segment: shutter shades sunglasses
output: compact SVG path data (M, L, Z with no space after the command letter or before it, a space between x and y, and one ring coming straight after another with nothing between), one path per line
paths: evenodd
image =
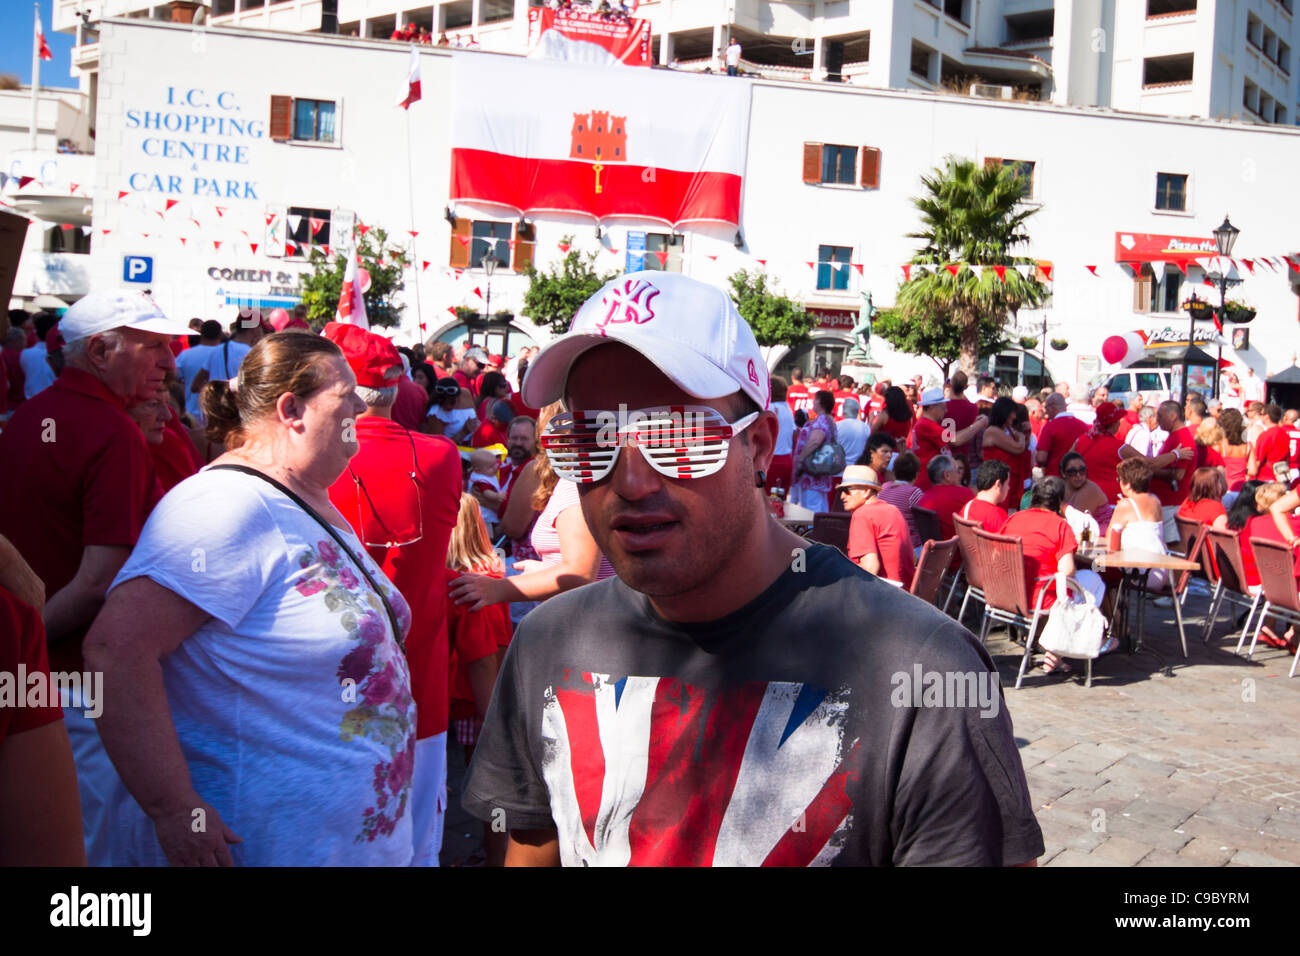
M555 415L542 434L540 443L558 477L581 484L599 482L613 470L621 447L633 443L653 469L669 478L700 478L715 474L725 466L730 440L754 422L762 414L756 411L730 424L717 410L706 406L673 406L631 411L577 411Z

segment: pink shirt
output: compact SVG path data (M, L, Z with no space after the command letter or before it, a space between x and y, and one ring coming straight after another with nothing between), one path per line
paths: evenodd
M544 567L550 567L561 562L560 542L556 523L561 513L571 508L580 506L576 483L565 480L559 480L533 527L530 543L541 559ZM613 576L616 572L602 553L597 581Z

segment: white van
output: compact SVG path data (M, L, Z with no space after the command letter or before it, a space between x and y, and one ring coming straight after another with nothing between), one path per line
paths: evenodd
M1132 368L1113 374L1103 374L1094 379L1093 385L1106 385L1109 391L1109 400L1120 401L1125 409L1137 394L1141 393L1147 405L1155 406L1171 397L1173 370L1169 368Z

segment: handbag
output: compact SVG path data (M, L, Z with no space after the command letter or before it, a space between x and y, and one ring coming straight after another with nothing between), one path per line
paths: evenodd
M1098 657L1104 640L1105 618L1091 594L1081 588L1077 588L1085 600L1078 602L1058 595L1058 599L1049 610L1046 623L1038 639L1039 647L1062 657L1081 659L1094 659Z
M371 588L383 604L391 626L395 641L404 648L404 636L393 608L382 590L363 562L357 556L347 544L334 526L294 492L275 479L255 469L240 465L212 465L205 470L231 470L254 476L270 484L291 500L326 530L363 576Z
M810 475L819 476L828 476L841 474L846 465L846 456L843 448L833 436L834 430L827 434L827 439L803 462L802 469Z

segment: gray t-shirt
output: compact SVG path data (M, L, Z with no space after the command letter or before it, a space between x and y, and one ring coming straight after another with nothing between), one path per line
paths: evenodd
M644 596L614 577L555 597L525 617L507 653L470 769L462 802L470 813L511 830L556 827L564 865L1002 865L1029 862L1044 851L995 668L977 640L941 612L860 569L833 548L813 544L779 579L745 607L711 623L676 624L661 619Z

